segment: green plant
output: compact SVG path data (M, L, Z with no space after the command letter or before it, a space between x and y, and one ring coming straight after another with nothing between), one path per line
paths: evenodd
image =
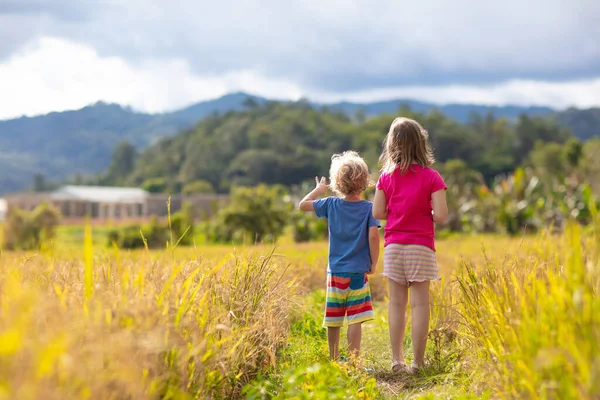
M54 238L56 228L59 222L60 216L57 210L45 203L39 206L31 212L29 212L15 208L10 208L7 214L6 220L4 224L4 237L3 248L10 250L38 250L43 244L48 243Z
M244 393L248 399L341 399L375 399L379 393L375 378L365 378L358 372L336 363L327 363L321 364L317 363L312 365L298 367L285 372L279 381L273 381L262 377L245 388Z
M217 214L217 224L221 224L224 228L219 228L224 234L212 235L216 238L224 237L229 240L243 235L249 238L251 242L259 243L266 240L277 240L282 234L291 214L291 205L287 202L285 193L279 187L269 187L263 184L253 188L244 187L234 188L229 205Z
M187 184L183 186L182 193L185 194L209 194L215 192L213 185L209 182L205 180L197 180Z
M327 223L326 219L318 219L312 214L296 211L292 215L293 233L294 241L298 243L303 242L309 242L309 241L326 239L328 235Z

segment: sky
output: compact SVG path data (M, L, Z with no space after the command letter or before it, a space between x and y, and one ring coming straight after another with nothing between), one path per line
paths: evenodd
M326 103L344 100L360 102L405 98L440 103L471 103L497 105L543 105L555 108L600 106L600 0L516 0L492 1L470 0L285 0L231 0L227 1L177 0L0 0L0 119L80 108L98 101L114 102L147 112L169 111L238 90L279 100L305 98Z

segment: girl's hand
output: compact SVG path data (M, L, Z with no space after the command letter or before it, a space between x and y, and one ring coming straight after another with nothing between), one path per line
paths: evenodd
M327 180L325 177L321 177L320 181L318 177L319 176L315 177L316 185L315 192L320 196L326 194L329 189L329 185L327 184Z

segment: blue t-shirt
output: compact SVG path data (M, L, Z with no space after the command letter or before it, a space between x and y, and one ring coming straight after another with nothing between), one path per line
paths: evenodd
M369 228L375 226L380 227L379 221L372 216L372 202L364 200L352 202L335 197L327 197L313 202L314 209L318 218L328 218L329 234L329 261L328 272L335 273L365 273L369 271L371 266L368 235Z

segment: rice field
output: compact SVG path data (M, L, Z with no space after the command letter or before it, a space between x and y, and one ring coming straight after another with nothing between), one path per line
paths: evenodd
M377 320L364 326L362 364L374 371L327 362L326 332L321 326L326 270L327 243L293 244L288 238L277 245L167 247L161 251L124 251L106 246L92 228L60 233L56 243L35 253L3 252L0 256L0 399L164 399L293 398L302 399L339 398L474 399L478 398L571 399L600 399L600 250L598 225L584 228L572 223L561 236L548 233L519 237L491 236L454 236L438 241L438 257L443 280L432 285L432 322L427 354L429 367L415 376L390 373L385 281L377 275L371 280ZM410 355L410 334L405 344Z

